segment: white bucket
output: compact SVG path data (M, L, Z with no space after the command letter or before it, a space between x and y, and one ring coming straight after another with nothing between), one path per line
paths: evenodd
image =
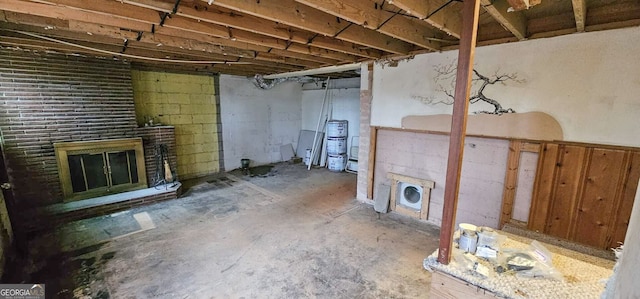
M336 172L340 172L344 171L346 158L346 155L342 154L338 155L329 154L328 157L327 161L328 165L328 170Z
M331 138L327 138L327 153L330 155L346 154L347 152L347 144L346 137L337 137L333 138L329 137Z
M330 120L327 124L327 136L328 138L339 137L347 137L348 135L348 121L346 120Z
M304 164L308 166L310 164L312 151L311 149L306 149L306 154L304 160Z

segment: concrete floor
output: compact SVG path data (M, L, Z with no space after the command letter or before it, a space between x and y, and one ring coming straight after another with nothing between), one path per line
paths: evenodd
M236 172L225 177L187 184L192 186L182 198L106 216L69 223L53 232L35 238L30 244L32 258L17 276L26 281L46 283L47 293L60 298L340 298L428 298L430 274L422 268L422 260L437 248L439 231L436 227L401 215L385 214L379 218L372 206L355 200L356 176L352 174L327 172L324 168L307 171L303 165L278 164L267 177L249 177Z

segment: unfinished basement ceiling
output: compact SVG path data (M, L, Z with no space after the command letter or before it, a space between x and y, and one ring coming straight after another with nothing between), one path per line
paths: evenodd
M455 49L459 41L461 22L460 11L462 6L459 0L392 0L382 1L360 0L92 0L1 0L0 8L0 46L118 58L130 61L139 68L157 68L250 76L257 74L274 74L356 62L399 57L421 53ZM640 25L640 0L481 0L482 5L478 41L479 46L569 34L577 32L612 29ZM330 75L335 78L358 76L354 71ZM535 6L508 13L509 8L527 4Z

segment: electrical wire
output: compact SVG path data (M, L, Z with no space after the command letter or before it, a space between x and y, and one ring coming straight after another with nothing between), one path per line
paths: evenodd
M28 32L16 30L9 30L11 31L33 37L74 47L106 54L125 57L129 58L161 62L193 64L251 64L250 62L228 61L210 61L188 60L169 59L149 57L114 52L81 45L40 35Z

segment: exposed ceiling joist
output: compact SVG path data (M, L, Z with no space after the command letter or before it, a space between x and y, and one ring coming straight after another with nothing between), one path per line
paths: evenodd
M224 24L219 21L215 23L207 22L201 22L201 18L190 18L178 14L165 19L164 26L171 28L209 35L226 39L230 39L266 47L278 49L291 49L292 52L317 56L322 55L322 56L344 62L350 62L357 61L359 57L340 51L329 50L312 46L291 45L289 41L273 37L269 35L262 35L249 31L229 27L229 25L217 25ZM139 14L141 9L146 10L146 14L152 14L157 12L150 9L127 4L121 4L125 11L138 9L138 13L134 14L123 13L128 15L131 19L136 19ZM72 4L76 7L83 7L85 1L75 0L64 0L68 4ZM248 20L242 22L253 22L257 18L249 16ZM105 0L94 0L91 2L112 2ZM149 6L148 2L145 6Z
M428 38L438 38L436 31L426 23L416 19L404 17L399 9L394 12L388 11L384 9L368 0L354 0L346 2L339 2L328 0L295 0L295 1L312 7L354 23L415 45L434 51L439 51L441 47L440 43Z
M269 51L273 48L282 49L292 48L285 53L293 58L301 58L290 54L295 52L305 55L311 55L306 60L315 61L314 56L323 56L319 60L332 64L340 61L349 62L357 61L357 57L339 52L335 52L307 46L290 46L283 42L279 44L275 40L267 38L259 41L253 40L249 43L250 38L240 33L236 41L229 38L230 34L228 30L224 31L221 26L209 27L205 23L201 24L193 20L177 17L168 20L165 27L156 27L155 33L150 34L151 24L144 24L151 19L139 17L142 11L134 9L127 13L123 13L124 18L114 18L101 11L97 12L74 9L67 9L61 6L12 0L0 2L0 8L24 14L29 12L33 15L68 20L70 30L74 30L93 33L93 31L103 31L105 26L119 28L150 28L138 31L149 33L142 35L142 39L151 39L160 44L167 44L167 40L171 41L185 37L193 39L195 44L207 44L196 41L200 40L217 44L207 46L229 54L235 54L243 57L256 55L252 52L241 53L243 50L234 47L245 48L250 51ZM82 6L85 1L65 0L65 4L74 4L85 8L100 9L94 7ZM192 44L184 44L178 45L187 48L195 48ZM146 14L155 14L155 11L145 11ZM189 29L186 32L182 25ZM250 44L263 47L258 48ZM255 38L263 38L259 36Z
M397 54L407 54L415 48L410 44L372 30L355 25L313 8L297 3L293 0L264 1L246 0L215 0L212 5L219 6L284 24L350 42ZM202 0L206 4L209 0Z
M328 50L343 52L347 54L370 58L379 58L383 55L380 51L371 49L362 49L357 45L348 42L340 41L333 39L322 39L314 38L314 34L298 31L294 31L279 23L264 19L248 15L242 15L220 11L205 3L199 3L193 7L185 5L180 5L176 11L176 15L199 21L230 27L283 40L296 42L302 44L319 47ZM163 2L156 0L123 0L124 3L168 13L172 12L174 6L169 3Z
M461 23L460 12L455 10L450 6L451 2L447 0L434 0L430 1L418 0L387 0L387 2L396 6L402 9L408 13L416 17L425 21L434 27L448 34L460 39Z
M31 42L34 49L50 49L85 55L85 49L74 49L68 45L92 45L110 50L141 54L148 53L149 57L188 60L252 63L220 67L171 63L171 68L209 72L223 71L230 74L273 73L339 65L375 59L383 59L438 50L458 49L461 24L461 0L214 0L211 5L208 0L0 0L0 29L12 34L11 42L27 48ZM485 45L556 36L582 31L606 30L640 25L640 2L636 0L576 0L568 1L542 0L480 0L487 13L480 17L478 45ZM41 37L56 38L73 43L66 45L57 45ZM35 33L39 36L18 35L16 31ZM356 76L350 70L337 76ZM162 66L156 61L152 61L153 66ZM144 63L134 59L139 66Z
M505 0L481 0L481 3L484 9L495 19L520 40L524 40L527 36L527 27L526 18L522 12L507 12L511 5Z
M540 4L542 0L507 0L513 11L517 11L526 10L536 5Z
M585 30L586 19L587 9L586 4L586 0L572 0L573 9L575 18L576 28L578 32L584 32Z

